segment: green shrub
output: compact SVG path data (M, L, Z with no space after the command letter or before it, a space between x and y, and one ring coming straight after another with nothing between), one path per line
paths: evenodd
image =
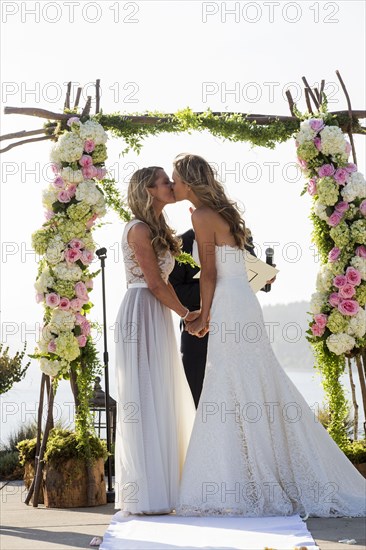
M21 365L25 354L26 346L26 341L22 352L17 352L14 357L9 357L9 346L3 352L3 344L0 342L0 395L10 390L14 383L21 381L25 375L26 371L30 364L30 361L24 366Z
M366 439L361 440L349 442L342 450L352 463L357 464L366 463Z
M0 456L0 479L5 480L23 479L24 471L19 462L19 456L18 452L1 451Z

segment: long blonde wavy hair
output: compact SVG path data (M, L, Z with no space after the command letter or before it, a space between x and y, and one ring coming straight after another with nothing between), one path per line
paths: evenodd
M175 232L167 223L163 212L157 218L153 206L153 196L148 192L148 188L153 188L157 179L159 170L163 170L163 168L155 166L138 169L132 176L128 188L127 201L130 209L136 218L144 222L149 226L152 236L151 242L157 256L161 253L170 250L173 255L178 255L181 251L181 240L175 236Z
M211 208L220 214L228 224L237 246L241 249L250 244L248 240L251 235L249 228L247 228L244 221L241 217L239 208L236 202L231 200L226 196L223 185L218 180L216 174L208 162L200 156L191 154L181 154L176 157L173 164L176 171L179 176L194 192L203 204Z

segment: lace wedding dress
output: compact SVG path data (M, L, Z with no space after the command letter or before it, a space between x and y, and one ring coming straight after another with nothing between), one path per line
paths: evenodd
M161 513L173 511L177 501L180 477L194 420L195 407L185 375L175 336L171 310L158 301L147 287L141 270L127 241L127 235L130 228L141 220L133 220L126 224L122 239L122 243L127 283L128 288L118 312L115 328L117 400L117 426L115 450L115 464L116 508L129 513ZM174 256L168 251L158 259L162 277L166 283L174 265Z
M206 369L204 383L183 472L177 515L201 515L276 516L298 514L322 517L365 516L366 481L346 457L316 418L300 393L280 365L272 349L266 331L260 305L249 284L241 251L234 246L216 247L217 282L210 315L210 331Z

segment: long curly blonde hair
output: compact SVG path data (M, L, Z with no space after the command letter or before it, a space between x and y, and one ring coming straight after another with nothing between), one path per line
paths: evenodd
M171 251L173 255L178 255L181 251L181 240L175 236L175 232L167 223L163 212L157 218L153 206L153 196L148 192L148 188L153 188L157 179L159 170L163 170L163 168L155 166L138 169L132 176L128 188L127 201L130 209L136 218L144 222L149 226L152 236L151 242L157 256L167 250Z
M208 162L200 156L191 154L181 154L176 157L173 163L175 169L180 178L191 187L194 192L203 204L211 208L220 214L228 224L236 244L240 249L244 249L245 245L250 245L249 238L251 234L250 230L246 226L244 221L241 217L239 208L236 202L231 200L227 197L223 186L218 180L215 172Z

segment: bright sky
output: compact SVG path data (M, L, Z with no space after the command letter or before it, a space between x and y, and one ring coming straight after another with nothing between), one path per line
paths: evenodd
M189 106L194 110L230 111L275 114L290 114L284 91L289 87L301 111L305 109L301 77L306 76L312 87L325 78L330 110L344 110L346 102L335 73L339 70L348 88L354 109L365 109L365 5L363 1L313 2L212 2L187 1L87 2L82 0L51 2L2 2L1 111L6 106L38 107L62 112L67 80L74 82L72 100L78 84L84 85L83 106L87 95L94 95L93 81L100 77L102 89L101 108L106 113L117 111L128 113L156 110L170 112ZM202 155L217 166L228 193L245 207L245 220L253 232L258 254L263 260L266 246L275 246L275 264L281 270L270 294L258 293L262 305L310 300L319 266L310 237L312 227L309 218L311 198L299 195L305 183L296 166L295 146L292 140L274 149L251 148L249 144L224 142L207 134L164 136L148 139L140 155L118 156L125 146L122 140L110 139L108 165L117 178L121 192L125 192L129 177L136 168L148 165L162 165L170 175L175 154L188 151ZM2 156L1 177L1 339L15 351L28 339L28 353L33 352L35 337L31 332L42 320L42 307L35 303L33 286L37 270L36 258L31 250L31 233L44 222L41 195L51 176L48 170L50 144L46 141L15 148ZM112 327L125 290L124 268L119 247L123 225L112 212L103 220L109 223L94 234L97 244L107 248L107 322ZM44 120L18 115L2 115L1 133L41 128ZM166 208L170 222L179 232L190 228L189 203L183 202ZM92 317L102 322L101 279L90 296L95 305ZM364 137L355 136L359 169L365 173ZM108 333L110 353L113 359L113 332Z

